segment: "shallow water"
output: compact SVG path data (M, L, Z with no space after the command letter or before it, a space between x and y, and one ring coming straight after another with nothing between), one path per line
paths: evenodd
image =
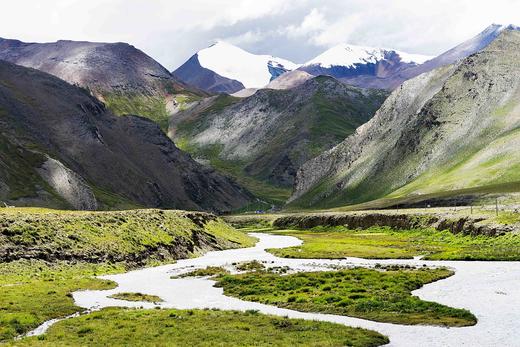
M282 248L300 245L301 241L293 237L253 233L259 240L255 247L242 249L210 252L199 258L180 260L175 264L133 271L124 274L101 276L105 278L117 282L119 286L114 290L94 291L81 291L72 293L77 305L92 310L111 306L151 308L157 306L165 308L191 309L216 308L226 310L257 310L263 313L284 316L333 322L375 330L389 336L392 346L520 346L520 262L472 262L405 260L369 260L354 258L335 260L283 259L266 252L265 248ZM475 327L449 328L426 326L407 326L375 322L354 318L327 314L305 313L252 302L248 302L223 295L223 289L213 287L214 281L204 278L191 278L171 279L171 276L209 266L228 266L232 263L252 260L262 261L266 266L287 266L296 271L310 271L325 270L341 266L373 266L377 264L400 264L438 266L446 266L456 271L454 276L425 286L413 293L423 299L433 301L451 306L470 310L479 320ZM165 301L158 304L142 302L130 302L107 297L117 292L137 292L159 296Z

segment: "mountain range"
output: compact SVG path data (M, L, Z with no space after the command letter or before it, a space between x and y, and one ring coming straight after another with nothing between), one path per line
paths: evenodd
M107 209L139 206L221 211L229 211L243 206L251 202L251 196L231 180L197 163L177 148L155 123L145 118L134 116L116 117L84 89L77 87L44 72L0 61L0 121L1 125L0 142L0 201L19 206L40 206L83 209Z
M172 73L148 55L129 44L62 41L51 43L28 43L0 38L0 112L2 125L0 155L0 200L11 204L93 209L121 208L127 206L163 207L229 211L256 205L283 205L289 200L289 208L310 208L372 203L376 207L472 192L515 190L519 166L514 148L518 147L518 72L519 26L493 24L473 38L436 57L408 54L395 50L340 44L301 65L268 55L255 55L222 41L200 51Z
M201 101L172 117L169 130L169 134L181 148L190 153L195 158L206 162L219 170L236 178L238 182L266 200L274 200L278 204L283 204L288 197L298 167L306 161L329 149L354 132L356 128L370 119L389 94L383 90L363 89L346 85L329 76L320 76L308 79L302 84L290 89L262 89L247 98L238 98L226 95L215 96Z
M481 50L457 62L420 75L405 82L392 93L370 121L358 128L355 133L337 146L304 164L297 173L294 193L290 200L293 206L308 207L327 207L356 204L382 199L386 200L382 205L405 201L410 197L424 199L452 194L507 191L520 181L520 157L517 150L520 143L520 62L518 54L520 47L520 32L515 27L502 27L499 34ZM450 60L460 55L462 45L448 55ZM473 45L464 54L474 49L477 45Z
M405 53L394 49L367 47L348 44L340 44L331 48L314 58L300 65L283 59L262 55L254 55L230 44L221 42L200 51L193 56L173 73L180 80L209 92L234 94L244 89L269 88L268 83L280 76L282 72L296 70L303 71L315 76L328 75L348 84L364 88L377 88L391 90L395 89L403 82L418 75L455 62L483 49L503 31L507 29L519 29L515 26L493 24L476 36L436 57ZM279 66L277 70L272 68L272 64ZM251 93L248 91L238 95Z
M99 43L63 40L51 43L27 43L19 41L0 38L0 59L27 67L34 68L49 73L70 83L87 89L96 97L105 103L110 110L119 115L128 114L139 114L158 122L165 130L170 112L186 99L207 95L195 88L189 87L180 81L174 78L168 70L152 58L140 50L126 43Z

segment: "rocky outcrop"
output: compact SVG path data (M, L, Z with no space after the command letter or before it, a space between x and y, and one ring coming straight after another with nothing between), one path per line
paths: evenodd
M395 229L402 230L422 228L433 228L440 231L447 230L456 234L460 233L475 236L479 235L494 236L502 235L511 232L515 230L515 226L491 223L482 217L455 216L443 214L431 214L389 213L367 212L365 213L343 213L292 215L281 217L273 221L273 226L282 229L293 228L304 229L308 229L320 226L344 226L351 229L365 229L376 226L386 226Z
M96 199L91 189L82 177L77 174L55 159L48 158L37 171L46 182L64 199L72 206L76 209L81 210L96 210L98 206Z
M303 165L297 173L294 193L291 200L295 206L318 206L327 207L364 202L384 197L390 198L421 194L428 194L516 181L520 180L517 168L520 158L512 149L517 147L520 140L517 130L520 123L518 110L520 90L520 64L516 56L520 42L520 31L505 31L483 51L469 57L457 64L441 68L419 76L406 82L391 94L374 117L339 145Z
M2 195L0 199L14 205L24 205L29 198L32 205L58 207L93 207L93 199L89 191L95 193L99 208L119 208L133 206L162 207L217 211L229 211L247 204L251 196L230 179L197 163L188 155L179 150L154 122L138 116L116 117L107 110L104 105L81 89L43 72L0 61L0 123L2 131L0 135L0 158L5 165L0 166L0 179L11 188ZM48 157L54 158L49 163Z

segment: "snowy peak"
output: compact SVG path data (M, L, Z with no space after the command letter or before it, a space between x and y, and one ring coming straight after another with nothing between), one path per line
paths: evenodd
M247 88L260 88L266 85L273 79L277 77L284 72L296 69L298 65L290 61L280 58L268 55L259 55L253 54L231 44L219 40L218 42L207 48L202 50L197 53L199 63L202 67L210 70L223 77L241 82Z
M420 64L432 58L429 56L415 54L411 54L389 49L360 46L345 44L340 44L326 51L320 55L303 65L305 66L314 65L319 65L325 68L330 68L334 66L342 66L352 68L359 64L374 64L385 59L391 55L397 55L403 63Z

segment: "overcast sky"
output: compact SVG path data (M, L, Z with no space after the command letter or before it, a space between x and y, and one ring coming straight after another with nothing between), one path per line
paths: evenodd
M492 23L520 25L520 0L298 0L73 0L2 0L0 10L0 37L17 39L34 42L54 41L61 39L113 42L121 41L130 43L146 52L171 70L179 66L196 51L220 39L233 43L254 53L270 54L303 63L338 43L345 43L398 49L410 53L436 55L473 36Z

